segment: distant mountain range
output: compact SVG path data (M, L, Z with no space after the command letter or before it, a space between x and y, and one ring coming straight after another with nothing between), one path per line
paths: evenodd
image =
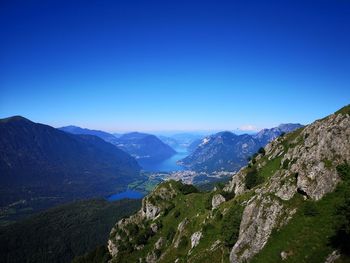
M189 156L177 162L181 165L193 170L210 172L223 170L226 171L236 171L248 163L247 159L256 152L257 152L259 148L264 146L271 141L282 134L290 132L302 127L304 127L300 124L281 124L280 126L270 129L263 129L258 133L253 135L247 134L237 135L228 131L220 132L210 136L205 137L193 152Z
M88 135L93 135L99 137L107 142L114 144L117 144L118 142L117 138L116 136L106 132L98 130L92 130L71 125L69 126L67 126L59 128L61 130L70 133L74 134L78 134L83 135L83 134Z
M170 157L176 153L176 151L155 136L150 134L135 132L128 133L121 135L119 134L115 136L109 133L97 130L93 130L81 128L76 126L67 126L59 128L59 129L66 132L74 134L85 134L94 135L99 137L107 142L111 143L116 146L120 149L128 153L136 159L141 166L146 163L154 163L159 162L166 159Z
M118 138L118 144L116 144L119 148L127 152L137 160L142 167L142 164L152 162L158 162L168 158L175 154L177 152L173 148L166 144L161 141L160 139L153 135L150 134L135 132L125 134Z
M201 139L205 136L204 135L193 133L180 133L170 136L165 136L159 135L158 138L170 146L175 149L187 149L190 153L193 149L193 144L195 143L200 144Z
M42 202L59 203L75 199L106 195L124 189L131 182L140 178L139 172L140 168L135 159L125 152L95 136L89 135L73 135L43 124L35 123L20 116L16 116L0 120L0 179L1 183L0 200L1 206L22 200L21 202L31 202L38 201L44 207L50 205Z

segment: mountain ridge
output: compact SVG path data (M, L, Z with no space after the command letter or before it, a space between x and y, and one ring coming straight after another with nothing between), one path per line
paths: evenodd
M123 151L95 136L89 135L78 135L70 134L47 125L34 122L19 116L0 120L0 178L2 183L0 200L2 206L21 200L30 203L35 200L45 197L48 203L60 203L64 201L85 197L101 196L124 189L129 183L139 177L140 168L134 158Z
M97 130L92 130L83 128L76 126L71 125L69 126L61 127L60 130L77 135L82 134L94 135L99 137L107 142L112 144L135 158L141 166L144 164L149 162L154 163L159 162L166 159L170 157L177 152L154 135L146 133L137 132L133 132L122 134L117 137L109 133L103 131Z
M279 126L274 128L262 130L256 134L245 134L237 135L229 131L224 131L205 137L195 150L188 156L177 163L193 170L210 172L224 170L237 171L249 161L247 159L265 145L282 134L303 127L301 124L282 124Z
M117 138L113 135L109 133L99 130L93 130L72 125L68 125L70 126L66 126L58 128L60 130L70 133L80 135L78 134L93 135L99 137L107 142L114 144L117 143Z
M118 142L116 146L130 154L139 162L141 166L148 163L156 163L166 159L170 157L176 153L176 151L168 145L163 142L158 138L154 135L145 133L134 132L124 134L118 138Z

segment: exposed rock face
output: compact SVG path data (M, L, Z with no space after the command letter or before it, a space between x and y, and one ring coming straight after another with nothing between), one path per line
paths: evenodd
M334 251L329 255L328 256L325 262L326 263L332 263L336 262L336 261L340 256L340 255L339 251L336 250Z
M146 218L147 219L153 219L159 214L160 210L160 208L154 205L153 204L146 201L144 201L144 203L142 211L142 216ZM146 200L148 199L143 199Z
M156 223L152 223L150 226L153 232L156 233L158 230L158 225Z
M244 179L246 174L246 169L245 167L241 169L240 170L237 174L233 176L230 182L225 186L223 190L227 192L232 192L232 191L236 194L234 195L239 195L245 192L245 183Z
M179 224L177 230L178 230L178 234L176 238L175 240L174 238L174 247L176 248L178 247L182 236L183 236L183 232L186 226L189 222L190 221L186 218L181 222Z
M260 197L253 200L248 204L244 210L241 223L239 237L231 252L230 257L230 262L243 262L250 259L252 255L257 254L266 243L273 229L277 225L277 220L282 213L283 206L277 199L265 198Z
M198 245L200 240L202 236L202 232L200 231L193 233L191 237L191 249L197 246Z
M297 187L304 191L309 197L315 200L322 198L325 194L334 190L339 180L338 176L335 169L336 165L346 160L350 160L350 119L347 115L340 114L334 115L322 120L317 121L305 128L301 135L304 139L304 143L293 148L288 151L284 158L286 160L296 160L290 170L294 173L298 173Z
M147 257L146 258L146 262L149 263L153 263L157 262L157 258L156 254L152 252L153 253L148 253Z
M266 153L271 160L282 155L281 167L267 182L255 189L255 196L248 203L244 210L240 227L239 237L231 252L230 257L230 262L247 262L265 246L274 228L279 228L286 223L296 211L285 206L283 201L289 201L297 192L301 193L314 200L320 200L325 194L334 190L340 179L336 171L336 165L345 161L350 162L350 116L343 114L334 114L324 119L317 121L305 128L286 148L283 138L279 138L267 145L265 149ZM241 169L233 178L225 189L229 191L234 191L236 195L245 192L245 169Z
M288 257L293 255L293 253L291 252L282 251L280 254L282 260L286 260Z
M162 237L160 237L155 244L155 249L160 249L165 243L165 239Z
M217 194L213 196L212 201L212 208L213 210L217 208L220 204L226 201L224 197L221 194Z
M107 247L109 251L112 256L117 254L118 252L118 247L110 240L108 240L108 244Z

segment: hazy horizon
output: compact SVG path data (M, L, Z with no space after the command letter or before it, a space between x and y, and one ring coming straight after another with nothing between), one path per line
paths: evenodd
M283 123L269 127L263 127L259 128L251 125L247 126L243 126L238 128L229 129L225 128L219 129L212 128L214 129L200 130L195 129L187 130L172 130L170 129L166 130L162 129L156 130L132 130L124 129L114 130L102 129L91 126L87 127L88 126L81 126L74 124L62 125L56 126L49 124L51 123L46 123L27 118L26 116L20 115L13 115L11 116L0 116L0 119L9 118L17 116L21 116L34 122L52 126L52 127L56 128L60 128L72 126L78 127L83 129L96 130L107 132L111 134L122 134L134 132L153 133L151 134L158 135L169 136L182 134L189 134L208 135L224 131L229 131L238 134L253 134L258 132L264 129L268 129L276 127L282 124L287 124ZM307 124L296 122L292 124L298 124L307 125Z

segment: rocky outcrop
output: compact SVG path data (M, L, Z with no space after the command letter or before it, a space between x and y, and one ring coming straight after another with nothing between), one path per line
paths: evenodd
M198 245L200 240L202 236L202 232L200 231L193 233L191 237L191 249L192 249Z
M336 165L346 161L350 162L350 115L334 114L324 119L317 121L307 127L291 141L287 141L283 138L279 138L268 145L265 149L266 155L269 161L282 156L280 167L267 182L255 189L255 195L247 204L243 213L238 240L232 249L230 255L230 262L247 262L264 247L270 237L272 230L286 224L297 210L285 206L284 201L290 200L295 194L300 193L314 200L319 200L327 193L333 191L340 179L336 171ZM224 189L240 194L245 191L245 169L242 169Z
M227 192L233 192L236 194L234 195L239 195L245 192L246 188L245 187L245 183L244 179L246 175L246 167L245 167L241 169L240 168L239 172L234 175L229 183L225 186L223 190Z
M156 206L149 202L147 202L147 199L145 199L142 211L142 217L146 218L147 219L153 219L159 214L160 210L160 208Z
M134 226L131 228L145 228L144 222L155 220L161 213L169 205L168 201L175 197L178 193L175 188L170 181L169 183L158 186L153 192L142 200L142 206L140 210L135 214L127 218L120 220L111 231L110 235L110 239L108 241L108 250L112 257L117 257L119 250L119 246L127 241L129 236L131 235L130 230L130 226ZM158 230L158 225L154 222L147 227L155 234ZM150 253L146 258L146 262L155 262L152 260L157 259L156 258L154 253ZM135 245L134 249L137 250L141 249L142 247ZM119 232L124 233L123 236Z
M220 204L226 201L224 197L221 194L217 194L213 196L212 201L212 208L213 210L217 208Z
M322 198L325 194L334 190L339 180L335 167L345 160L350 160L350 120L349 115L337 114L322 120L317 121L305 128L301 134L304 141L305 142L289 150L284 157L283 161L289 160L290 162L294 161L290 168L290 171L297 174L297 187L307 194L307 196L315 200Z
M149 263L153 263L157 262L157 255L153 252L151 252L147 254L146 258L146 262Z
M278 219L282 213L283 205L276 199L260 197L250 201L244 210L241 223L239 237L231 252L230 257L230 262L243 262L249 259L254 255L259 252L266 243L273 229L278 223Z
M162 248L163 247L165 243L165 239L162 237L160 237L155 244L155 249L159 249L158 250Z
M333 263L337 261L337 259L339 259L341 255L340 254L338 250L333 251L331 254L330 253L326 259L325 263Z
M186 226L189 222L190 221L186 218L181 222L180 222L177 228L177 234L178 232L177 236L174 240L174 247L177 248L178 248L181 238L183 235L184 230Z

